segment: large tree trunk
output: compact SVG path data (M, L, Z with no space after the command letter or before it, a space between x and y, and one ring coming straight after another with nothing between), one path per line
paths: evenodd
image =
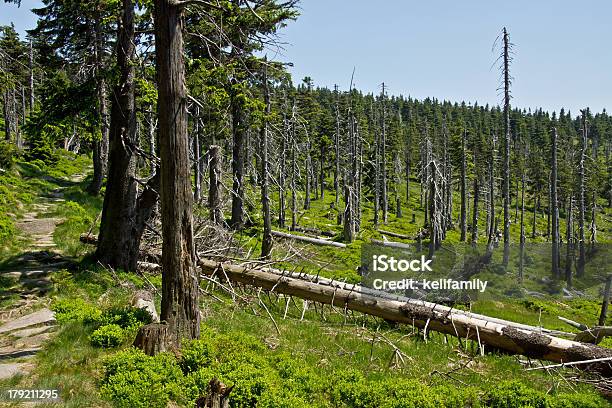
M136 142L136 122L134 68L135 45L134 40L134 5L132 0L123 0L123 9L118 25L117 61L120 72L120 80L113 92L111 115L109 164L108 179L104 200L96 258L103 264L128 271L136 271L141 236L146 219L141 219L142 225L136 224L137 200L137 185L135 179L136 157L132 150ZM149 216L153 209L148 209Z
M159 134L161 163L161 210L163 243L162 248L162 285L161 320L168 324L168 335L173 346L179 346L181 339L191 339L199 337L200 327L200 315L198 302L199 292L199 283L195 268L195 254L192 225L192 202L193 198L190 179L189 146L187 131L187 113L182 28L181 6L172 0L155 0L154 12L158 86Z

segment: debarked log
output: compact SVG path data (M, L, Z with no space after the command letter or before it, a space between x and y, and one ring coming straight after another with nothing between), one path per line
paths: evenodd
M345 248L346 244L338 242L323 239L315 238L304 236L290 234L278 231L272 231L272 235L274 236L306 242L311 244L320 245L333 246L341 248Z
M612 350L589 344L582 343L545 334L507 324L492 321L485 316L471 314L440 305L421 301L408 302L392 300L353 290L344 289L331 285L324 285L291 277L264 269L251 269L227 263L221 263L209 260L200 260L199 264L204 274L210 276L226 277L233 281L317 302L328 304L379 317L391 321L412 325L424 329L478 341L499 350L555 362L569 362L612 357ZM606 376L612 375L612 366L609 361L597 361L582 367L597 371Z
M412 238L407 235L390 231L385 230L381 229L378 229L378 232L382 235L387 235L392 237L402 239L411 240L414 238Z

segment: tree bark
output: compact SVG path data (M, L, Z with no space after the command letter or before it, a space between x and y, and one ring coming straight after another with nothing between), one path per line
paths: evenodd
M210 214L210 220L214 223L221 225L224 223L222 208L221 192L222 184L222 175L221 171L222 167L222 158L220 146L215 145L211 145L208 152L209 162L209 187L208 202Z
M136 271L141 237L146 223L152 214L157 200L158 178L154 177L150 180L140 198L137 198L136 167L136 156L134 152L136 141L135 75L134 59L135 55L134 28L135 11L133 0L123 0L122 12L118 25L117 61L120 72L120 80L113 92L111 115L110 144L108 178L102 213L96 257L103 264L129 271Z
M201 164L200 135L200 127L199 108L195 107L196 112L193 118L193 129L194 133L193 138L193 150L194 162L193 166L194 174L194 200L197 204L201 200L202 188L202 181Z
M179 346L181 339L191 339L199 337L200 328L199 293L199 283L195 268L195 254L192 224L192 202L193 198L190 179L189 146L187 131L187 97L185 85L185 70L183 58L183 47L181 5L172 0L155 0L154 7L156 58L158 82L159 133L161 164L161 210L163 243L162 248L162 284L161 321L167 322L169 340L173 346Z

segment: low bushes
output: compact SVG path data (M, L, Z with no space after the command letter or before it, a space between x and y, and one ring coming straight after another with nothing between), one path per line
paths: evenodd
M91 327L92 332L89 338L93 346L106 348L116 347L133 337L138 329L143 325L150 323L152 319L149 313L144 309L139 309L132 307L123 307L113 308L103 311L82 299L79 298L75 299L61 299L54 302L52 308L55 312L57 320L62 323L73 322L79 322Z
M102 395L118 407L166 407L170 400L184 406L193 406L195 399L204 394L211 379L216 378L233 388L230 395L230 407L290 407L294 408L331 407L360 408L453 408L476 407L505 408L523 407L540 408L592 408L604 406L605 401L592 394L577 393L550 395L532 388L518 381L506 381L487 391L473 386L457 387L453 385L430 385L418 380L401 377L368 378L362 372L352 369L335 371L333 375L325 374L306 363L298 356L270 351L256 338L240 333L218 334L210 330L204 330L200 340L187 342L178 354L162 353L152 357L132 348L115 353L104 362L104 373L101 386Z

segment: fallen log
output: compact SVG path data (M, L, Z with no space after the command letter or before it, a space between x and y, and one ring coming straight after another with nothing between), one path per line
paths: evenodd
M378 229L378 232L382 234L401 239L411 240L412 238L406 235L394 232Z
M576 335L575 340L581 342L585 343L598 344L606 337L612 336L612 326L594 326L594 327L586 329Z
M320 284L290 277L281 273L274 273L267 269L250 269L228 263L222 263L202 259L199 263L204 275L226 277L233 281L274 291L280 293L356 311L375 316L391 321L408 324L421 328L477 341L503 351L561 363L588 360L597 360L584 366L608 376L612 375L612 367L607 360L598 360L612 357L612 350L589 344L581 343L493 321L486 316L471 314L432 303L420 301L405 302L393 300L367 293L344 289L336 286Z
M382 241L374 239L370 239L373 244L389 247L401 249L413 249L416 247L413 245L399 242L389 241Z
M582 331L588 330L588 327L585 325L581 323L565 318L561 316L558 316L558 319L569 325L578 329Z
M279 231L272 231L272 235L283 238L296 240L313 244L318 245L335 246L333 247L345 248L346 244L328 240L309 237L290 234Z

